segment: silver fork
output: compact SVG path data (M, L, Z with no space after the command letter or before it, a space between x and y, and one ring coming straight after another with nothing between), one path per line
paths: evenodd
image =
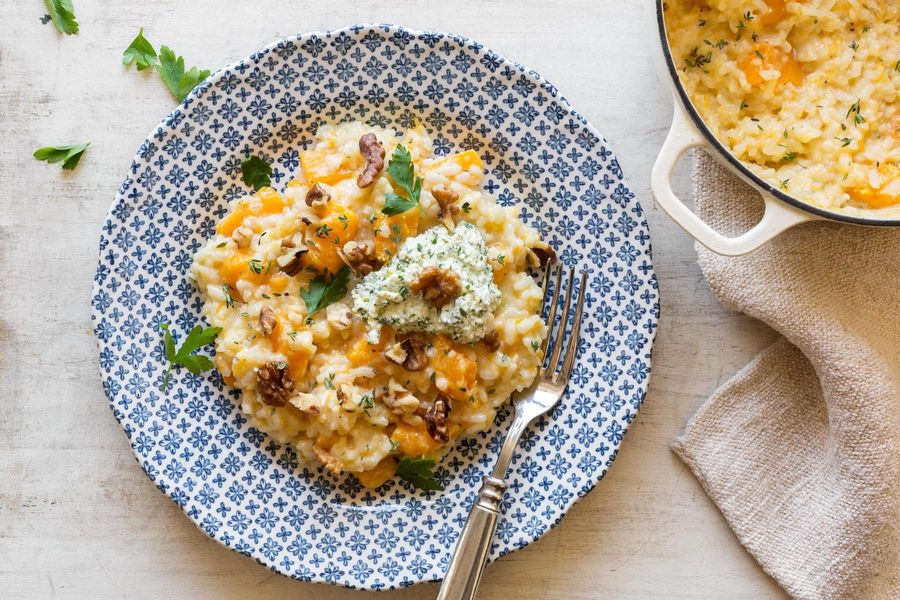
M514 404L515 414L491 475L483 477L479 495L472 507L458 541L436 600L471 600L475 597L495 530L501 501L507 485L504 480L515 449L522 434L533 420L549 411L558 403L566 388L577 350L585 295L586 272L581 271L578 296L573 304L574 269L568 269L567 287L563 305L564 309L554 338L553 333L563 272L563 267L556 267L555 285L548 313L548 331L542 347L544 360L534 384L520 394ZM548 265L544 275L543 296L546 301L551 270ZM567 337L566 329L573 305L575 309L573 326ZM552 353L547 357L551 337L554 341Z

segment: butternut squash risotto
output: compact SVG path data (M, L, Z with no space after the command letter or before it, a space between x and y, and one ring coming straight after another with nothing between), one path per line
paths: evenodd
M233 202L211 240L196 254L191 273L204 299L203 314L212 325L223 328L216 341L215 364L227 383L243 390L241 407L255 427L296 448L305 459L320 461L331 473L351 472L368 488L378 487L406 465L439 459L458 437L488 429L499 407L515 392L530 385L538 372L546 327L540 316L542 293L529 271L555 258L553 251L530 226L518 221L516 209L502 207L478 188L484 172L481 158L472 150L445 157L432 156L432 142L422 130L399 134L354 122L320 128L317 145L301 154L302 174L288 183L283 195L268 186Z
M714 134L741 161L776 188L821 208L864 217L896 217L900 212L900 114L897 95L900 82L900 4L897 0L666 0L665 19L672 54L682 82L696 109Z

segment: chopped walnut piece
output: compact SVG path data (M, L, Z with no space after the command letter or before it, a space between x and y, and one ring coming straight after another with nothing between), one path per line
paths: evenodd
M232 232L232 238L238 247L242 249L249 247L252 241L253 234L254 234L253 230L245 226L239 226Z
M283 406L291 395L294 389L294 383L289 374L285 364L278 362L270 362L257 369L257 388L261 399L266 405L278 407Z
M320 414L319 404L320 400L316 394L302 392L297 394L290 400L290 404L302 412L306 413L314 417Z
M420 333L414 333L395 344L385 352L385 358L394 363L404 367L407 371L418 371L424 369L428 362L428 357L426 352L427 340L426 336Z
M367 187L373 183L375 179L384 167L385 149L377 138L374 133L369 133L362 136L359 141L359 148L360 152L366 160L366 165L362 173L359 174L357 181L358 187L363 188Z
M330 194L320 183L316 183L306 194L305 199L307 206L314 208L318 208L324 206L330 199Z
M359 408L357 403L353 401L351 393L348 386L344 384L340 384L336 390L336 397L342 409L346 412L355 412Z
M325 469L332 473L333 475L338 476L342 473L342 465L338 459L317 444L313 445L313 446L313 452L316 458L324 465Z
M295 276L303 269L302 261L302 256L308 252L308 247L304 245L298 245L293 242L288 242L294 245L286 246L284 240L281 245L286 250L276 259L276 263L281 270L289 276Z
M497 330L492 330L486 333L482 341L490 352L496 352L500 347L499 335Z
M376 256L374 246L374 242L367 242L356 240L350 240L343 245L339 250L339 255L343 262L354 271L357 275L364 276L381 267L382 263Z
M454 203L459 199L459 195L454 191L444 188L436 188L432 190L432 194L436 201L439 207L438 217L449 231L453 231L455 227L453 216L459 213L459 207Z
M443 307L461 293L460 277L452 271L433 266L429 266L424 269L410 287L410 291L414 294L422 293L423 298L437 308Z
M557 256L555 251L549 244L543 243L544 245L528 249L527 255L529 263L535 268L541 267L542 268L557 261Z
M445 443L449 441L449 434L446 420L450 410L450 403L448 397L439 393L424 416L428 433L434 440L440 443Z
M411 413L417 410L420 406L420 402L409 390L392 378L389 381L386 391L382 394L381 399L384 404L396 412L403 413Z
M265 336L270 335L277 325L278 321L272 308L265 306L260 311L258 322L261 334Z
M331 326L338 330L345 330L352 324L352 313L349 307L344 302L337 302L327 306L325 310L326 314L326 319Z

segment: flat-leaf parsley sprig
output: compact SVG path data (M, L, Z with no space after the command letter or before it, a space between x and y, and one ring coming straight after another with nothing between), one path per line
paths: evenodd
M257 191L263 187L271 186L271 178L273 171L271 165L262 158L255 155L250 155L241 162L241 174L243 182Z
M207 355L193 354L193 352L213 342L221 331L220 327L209 327L204 329L200 325L196 325L189 333L180 347L176 351L175 340L169 330L168 323L163 323L159 326L164 330L165 357L170 362L162 381L161 391L165 392L172 369L176 364L185 367L194 375L214 368L214 363Z
M79 31L79 26L75 19L73 4L71 0L44 0L45 5L54 25L59 32L69 35L77 34Z
M397 187L406 192L406 198L392 192L387 193L382 213L389 216L400 214L418 206L422 187L423 179L416 176L410 153L403 145L398 145L392 154L388 164L387 173Z
M43 147L36 150L33 154L34 158L51 163L62 162L62 168L68 170L74 169L79 162L84 152L90 144L90 142L81 144Z
M210 70L193 67L186 72L184 57L178 56L168 46L162 46L159 53L159 63L155 67L161 78L176 99L180 102L184 100L190 92L210 74Z
M156 51L152 45L143 35L143 28L141 28L138 34L128 47L123 53L123 64L128 65L134 62L138 71L142 71L155 66L157 62L157 55Z
M313 279L306 290L301 289L300 294L306 305L308 318L318 311L339 300L345 296L347 292L347 285L349 278L349 268L344 266L330 280L326 280L324 276Z
M396 474L402 479L425 491L438 491L443 489L436 479L433 470L436 462L432 459L423 458L417 459L412 459L405 457L398 462Z

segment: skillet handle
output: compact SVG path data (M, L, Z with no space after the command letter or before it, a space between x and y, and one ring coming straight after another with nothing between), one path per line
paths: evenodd
M787 229L800 223L816 219L817 217L788 205L768 194L762 194L765 205L765 211L761 221L748 231L737 237L728 237L717 232L686 206L675 194L671 186L671 174L677 161L684 152L693 147L711 147L689 121L677 95L675 95L673 120L671 128L652 170L651 187L658 205L681 227L696 240L717 254L728 256L735 256L749 253Z

